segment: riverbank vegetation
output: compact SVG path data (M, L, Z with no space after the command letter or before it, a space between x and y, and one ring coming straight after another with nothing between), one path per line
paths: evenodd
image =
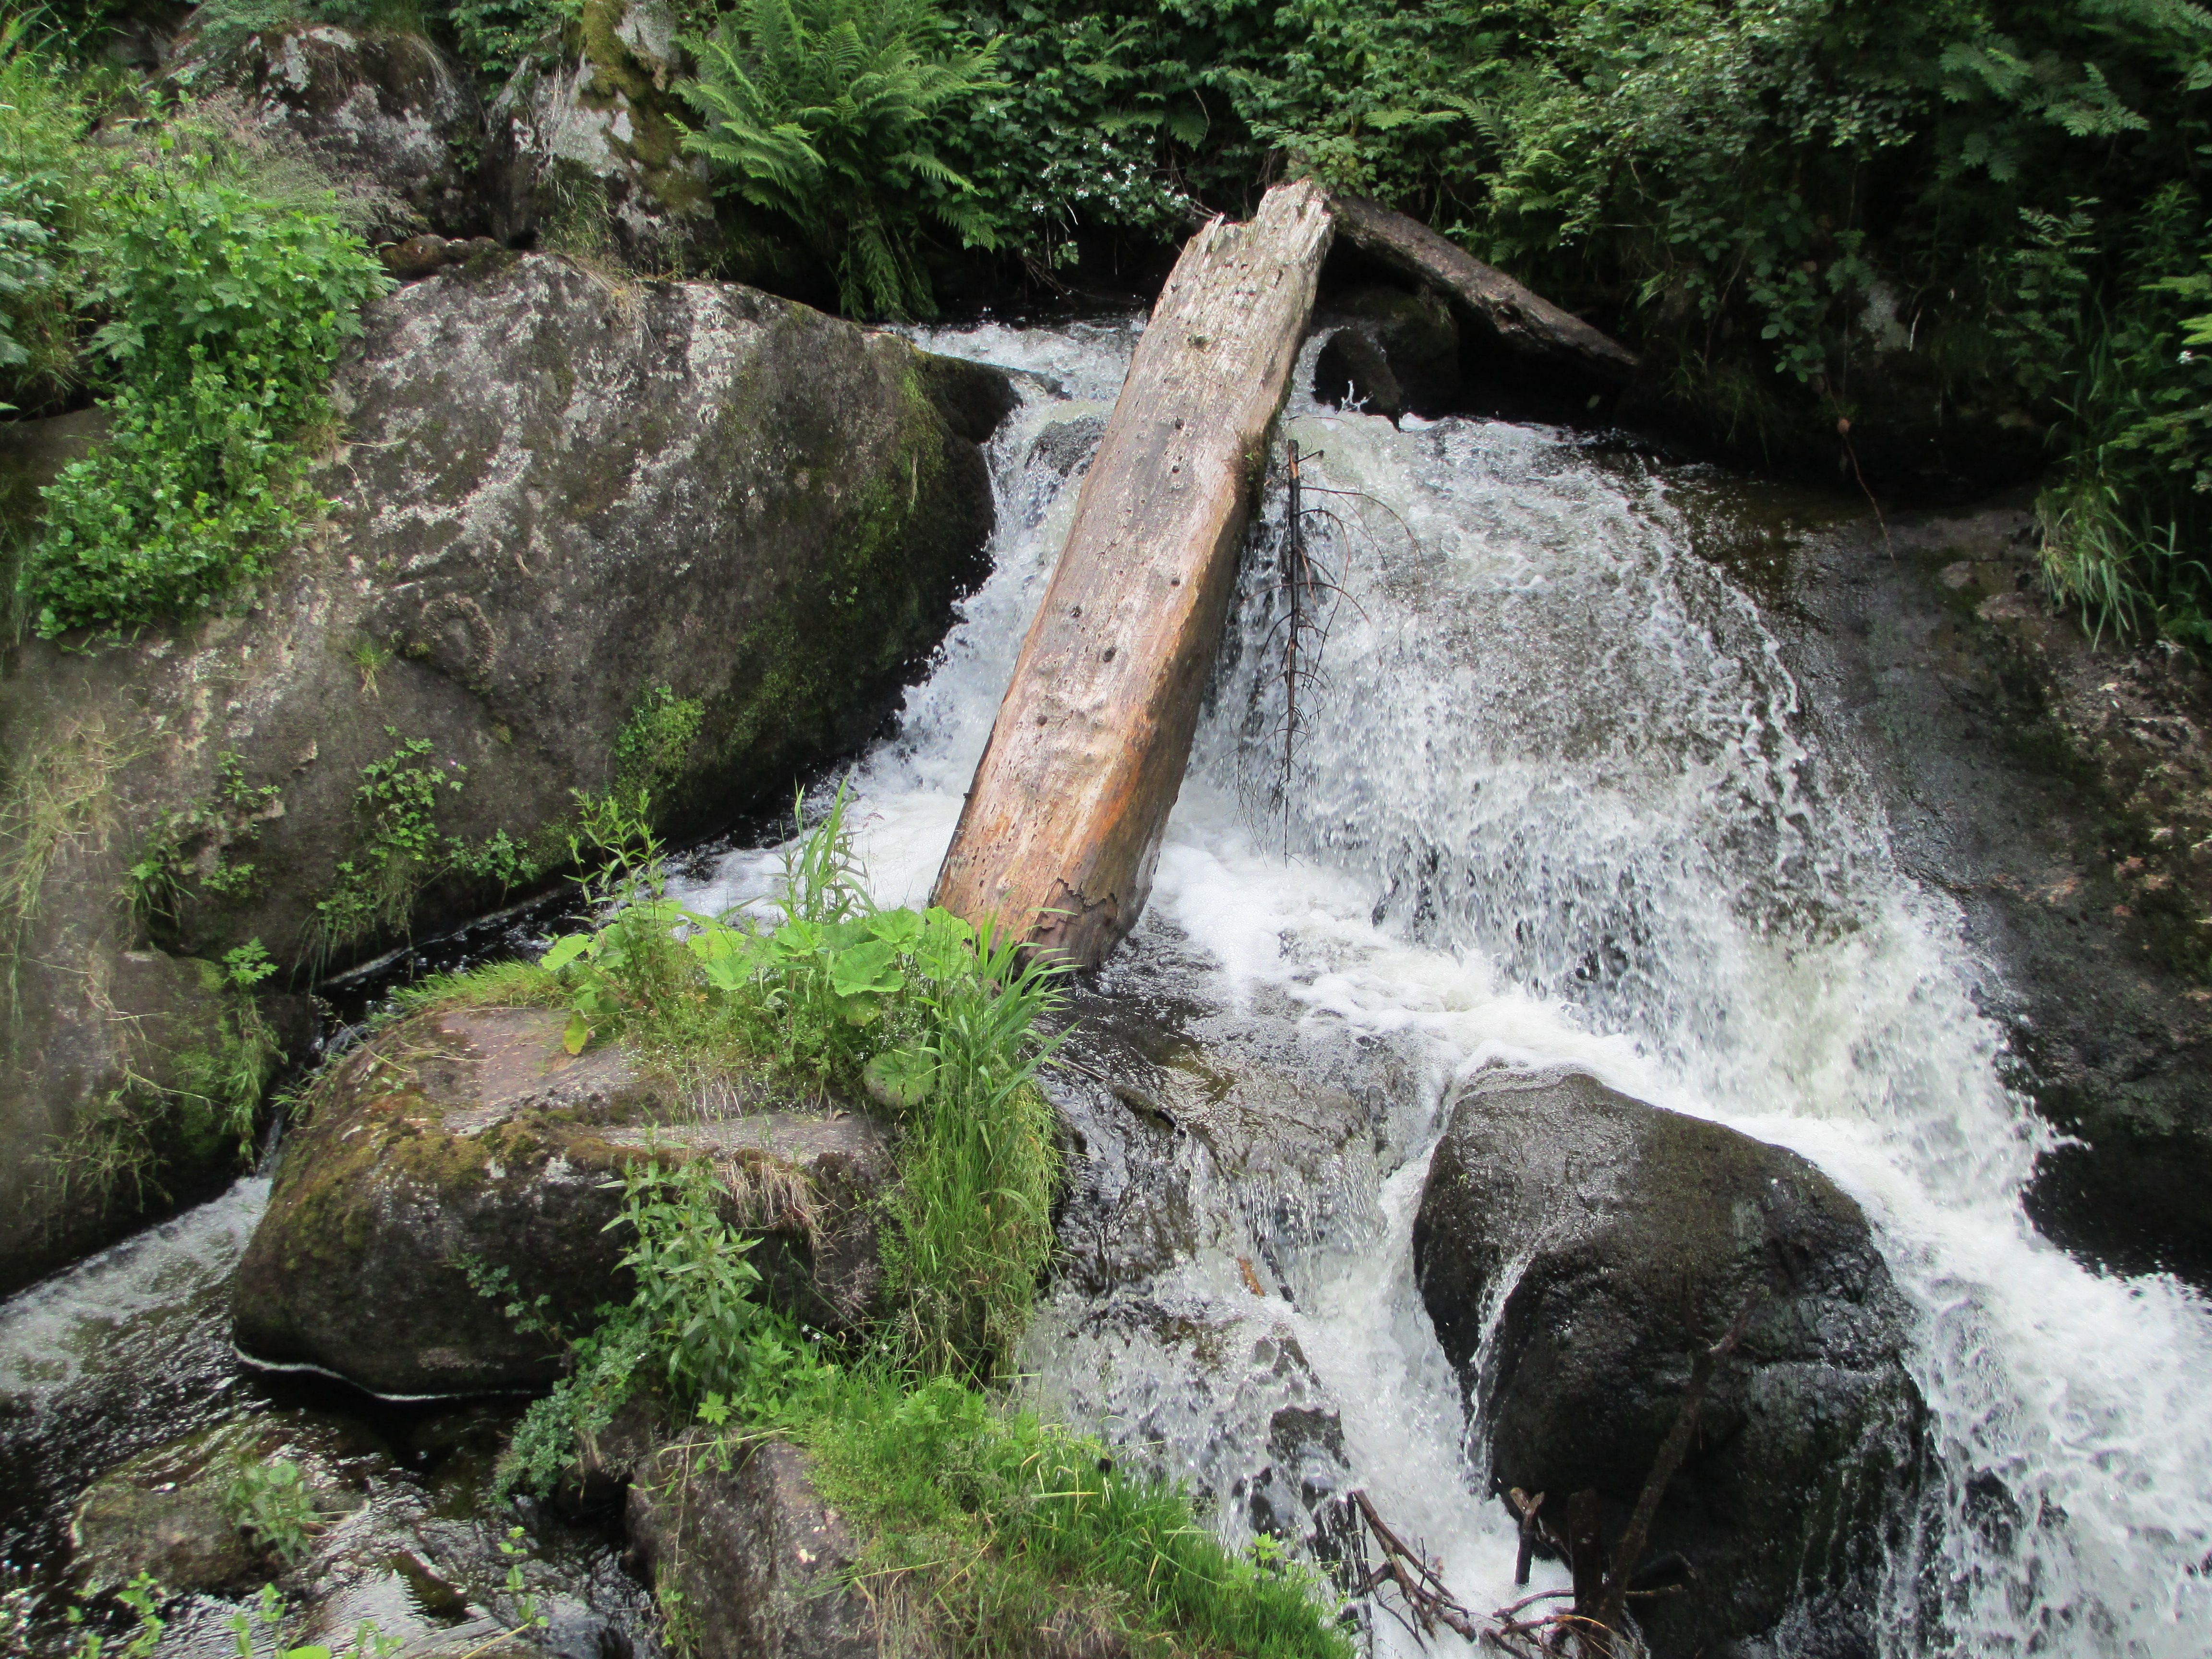
M2138 629L2210 648L2212 266L2202 176L2212 75L2212 15L2185 0L2049 0L2032 6L1790 0L1723 6L1704 0L1129 0L1102 9L1054 0L748 0L732 9L689 0L664 9L686 67L665 95L763 269L814 270L851 314L930 315L945 277L981 263L1044 290L1082 283L1086 249L1174 242L1206 211L1245 211L1268 182L1304 170L1411 213L1636 345L1663 404L1747 453L1857 455L1902 426L1932 427L1965 477L2041 466L2048 582L2100 628ZM18 21L0 67L13 106L0 189L0 397L28 408L66 384L98 383L121 441L59 488L25 579L30 619L42 630L219 605L307 507L295 441L320 418L316 387L375 272L320 208L260 188L175 110L159 132L115 116L151 95L112 70L68 69ZM292 20L424 30L494 94L518 69L549 65L609 34L610 0L215 0L192 15L203 52ZM53 13L84 62L131 8L105 1ZM137 267L198 248L155 283Z
M619 1039L646 1066L702 1083L768 1066L788 1084L872 1104L897 1124L897 1183L884 1201L884 1316L861 1339L837 1344L765 1304L721 1171L710 1158L639 1160L625 1176L620 1228L636 1293L586 1332L551 1331L539 1307L509 1299L510 1317L569 1344L574 1369L518 1429L505 1468L509 1486L551 1492L629 1401L648 1390L676 1424L699 1425L690 1455L722 1466L771 1436L806 1447L822 1495L867 1540L859 1573L896 1589L907 1615L966 1653L999 1653L1069 1613L1187 1651L1290 1656L1348 1653L1314 1579L1267 1542L1245 1557L1224 1549L1173 1490L1117 1472L1106 1449L1012 1405L999 1385L1049 1260L1058 1156L1054 1119L1035 1080L1051 1045L1040 1026L1059 1004L1055 973L943 910L878 909L858 880L840 799L823 823L793 846L774 916L712 918L685 911L668 896L656 848L634 826L592 884L596 898L622 905L598 927L558 939L538 963L504 963L414 987L398 1012L459 1004L527 1003L568 1009L572 1050ZM507 1275L478 1266L472 1274L485 1294L509 1296Z
M334 197L304 164L266 155L232 126L149 94L112 70L74 60L43 13L0 21L0 410L37 411L95 396L106 414L106 441L61 470L31 528L9 526L20 623L44 637L81 627L131 627L231 607L320 503L305 479L309 458L330 428L325 391L340 346L359 329L358 309L388 284L368 246L339 220Z

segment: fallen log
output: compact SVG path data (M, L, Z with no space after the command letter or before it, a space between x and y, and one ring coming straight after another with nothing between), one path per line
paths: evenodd
M1380 262L1436 289L1484 320L1509 349L1565 361L1611 383L1628 380L1639 366L1635 355L1606 334L1549 301L1498 270L1477 260L1425 225L1370 200L1339 194L1331 202L1342 235Z
M1095 965L1134 922L1146 899L1166 819L1177 795L1226 609L1249 506L1265 471L1267 433L1284 400L1333 228L1326 192L1310 180L1271 189L1249 224L1214 220L1188 242L1155 308L1088 475L1051 586L1026 640L936 884L935 902L978 923L993 915L1041 951L1076 965Z

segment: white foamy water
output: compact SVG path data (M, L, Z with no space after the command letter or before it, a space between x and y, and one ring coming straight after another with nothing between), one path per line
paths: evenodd
M1273 596L1249 579L1144 920L1120 961L1162 974L1225 1018L1284 1023L1316 1060L1379 1045L1406 1061L1377 1147L1328 1193L1321 1240L1287 1245L1223 1183L1195 1249L1144 1292L1170 1337L1105 1333L1091 1300L1065 1289L1046 1303L1025 1356L1048 1397L1194 1482L1231 1539L1249 1528L1243 1486L1279 1408L1323 1406L1339 1413L1349 1476L1443 1561L1446 1579L1478 1609L1511 1600L1512 1536L1471 1460L1458 1393L1411 1282L1409 1226L1448 1086L1483 1063L1577 1063L1626 1091L1798 1150L1861 1201L1920 1321L1910 1364L1930 1407L1941 1472L1918 1544L1893 1564L1885 1644L1897 1654L2070 1654L2203 1659L2212 1637L2212 1312L2171 1279L2100 1278L2035 1236L2018 1200L2044 1132L1996 1077L1997 1036L1976 1012L1955 909L1898 874L1848 756L1821 734L1755 604L1698 555L1668 481L1543 430L1458 419L1395 428L1296 404L1288 434L1324 457L1309 474L1340 522L1322 549L1344 592L1320 680L1303 685L1291 787L1281 788L1283 690L1273 678ZM1026 403L992 443L1000 514L995 566L890 740L855 771L854 820L879 901L923 902L1066 526L1082 464L1128 362L1131 329L933 331L931 347L1025 370ZM775 855L736 854L686 896L702 908L757 898L775 879ZM1266 1261L1274 1278L1255 1298L1237 1258Z

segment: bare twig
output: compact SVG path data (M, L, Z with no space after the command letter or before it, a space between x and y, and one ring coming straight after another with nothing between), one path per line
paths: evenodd
M1435 1565L1425 1560L1384 1522L1364 1490L1355 1490L1350 1496L1383 1554L1383 1562L1369 1573L1362 1583L1362 1593L1368 1593L1387 1583L1395 1583L1425 1637L1440 1622L1468 1641L1476 1640L1480 1633L1472 1613L1450 1594Z

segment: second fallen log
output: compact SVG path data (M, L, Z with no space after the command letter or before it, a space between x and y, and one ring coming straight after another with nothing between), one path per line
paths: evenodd
M1188 244L1154 310L1078 501L1074 520L1049 590L1025 642L937 882L935 902L976 921L993 915L1043 951L1080 966L1096 964L1137 920L1188 756L1206 679L1220 635L1251 501L1265 472L1267 435L1285 395L1333 228L1325 192L1308 180L1271 189L1249 224L1215 220Z

